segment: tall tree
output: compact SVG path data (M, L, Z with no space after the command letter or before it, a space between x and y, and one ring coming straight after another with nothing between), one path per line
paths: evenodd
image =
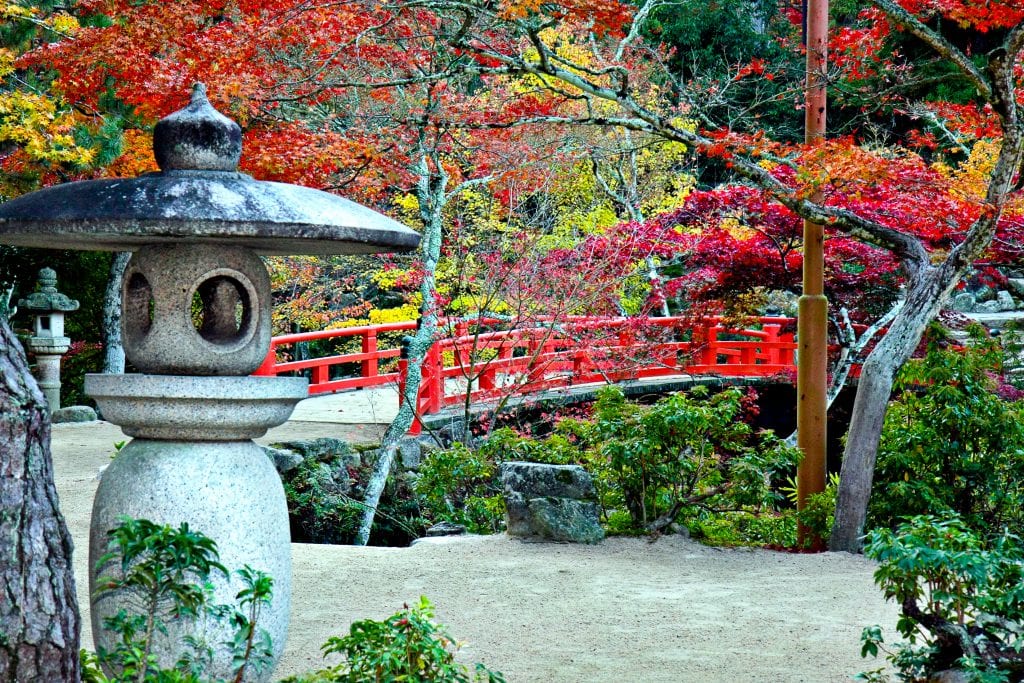
M0 294L0 502L0 588L0 680L16 683L78 682L80 623L71 558L73 550L71 536L58 506L50 448L50 424L45 399L31 376L22 346L7 323L10 291Z
M902 91L885 80L912 81L916 63L905 61L897 50L885 51L893 34L909 35L926 55L918 63L944 60L956 68L956 78L971 89L972 101L963 106L998 134L998 152L986 170L983 192L966 195L912 152L879 149L850 138L812 150L771 142L760 134L745 135L725 126L680 82L677 99L652 106L644 104L645 81L636 78L630 51L617 49L632 32L631 17L643 17L643 9L609 0L597 4L508 2L497 5L434 0L399 4L429 9L446 19L440 39L474 58L472 69L479 73L518 74L575 100L595 103L589 114L554 113L541 118L550 123L622 126L686 144L723 163L729 172L762 187L795 214L894 253L906 276L906 302L864 364L846 447L832 549L858 550L880 431L896 371L914 350L927 323L935 316L949 292L990 245L1001 219L1019 195L1016 181L1024 146L1024 125L1020 110L1021 61L1024 50L1024 10L1011 0L980 3L973 0L920 3L910 0L874 0L853 31L845 32L841 48L861 58L839 60L851 83L876 89L877 103L907 106ZM592 47L586 65L570 59L554 38L564 41L567 34ZM945 250L928 252L921 231L943 232L949 236ZM933 209L911 219L900 205L916 197L931 202ZM987 52L970 52L961 35L968 31L987 36ZM878 175L892 179L899 192L882 199L873 192ZM740 76L766 76L766 65L754 62ZM682 113L699 123L696 129L680 124L675 114ZM605 114L600 102L616 104L614 114ZM871 79L864 79L864 58L872 70ZM817 191L823 199L810 201Z

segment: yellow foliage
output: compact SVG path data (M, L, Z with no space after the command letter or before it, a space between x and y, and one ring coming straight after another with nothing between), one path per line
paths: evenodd
M9 75L14 72L14 62L16 57L13 51L5 48L0 48L0 79L4 79Z
M94 150L77 146L71 133L75 122L71 113L58 113L55 101L45 96L18 90L0 92L0 143L11 143L20 147L32 161L64 163L75 165L88 165L95 156Z
M51 18L49 22L50 28L59 33L66 35L73 35L80 27L78 20L74 17L65 13L58 13Z
M0 17L10 20L13 19L33 19L36 15L36 9L8 2L5 2L0 5Z
M954 169L943 164L932 166L951 181L951 194L960 199L977 202L983 201L1001 145L998 141L983 139L975 143L967 160L962 163Z
M417 224L420 222L419 209L419 203L415 194L411 193L406 193L392 198L392 202L395 207L397 215L393 217L400 222L407 223Z
M484 187L476 187L463 190L450 204L451 211L461 224L469 228L460 235L460 239L467 246L477 241L474 234L485 233L498 233L510 228L508 210Z
M16 77L17 59L21 51L30 48L36 39L30 35L20 45L10 44L0 50L0 147L8 147L7 168L19 167L19 174L27 170L26 177L31 175L33 166L46 167L55 164L82 167L94 162L95 150L77 144L74 134L76 126L81 123L78 116L56 97L25 86L24 82ZM79 29L77 19L64 12L45 14L35 7L24 4L0 0L0 19L6 22L27 22L40 30L53 31L67 37ZM0 184L0 193L7 195L25 191L25 185L7 176Z
M412 304L404 304L398 307L383 309L371 309L369 312L369 324L382 324L415 320L419 317L419 307Z
M744 240L752 238L757 232L757 231L745 225L740 219L738 215L724 217L721 222L721 228L737 240Z
M505 302L491 299L486 299L475 294L467 293L454 298L448 305L448 309L450 313L455 315L472 314L483 310L497 314L508 314L513 312L512 307Z
M390 290L394 288L398 280L406 275L407 271L397 268L390 268L377 270L370 274L371 280L380 288L384 290Z
M369 320L365 318L348 318L334 320L327 324L319 326L323 329L328 330L343 329L347 328L365 326L370 324ZM320 329L318 328L310 328L313 329Z
M61 10L49 16L42 15L38 8L10 2L0 2L0 18L10 21L27 21L39 26L67 36L72 34L80 28L77 18Z

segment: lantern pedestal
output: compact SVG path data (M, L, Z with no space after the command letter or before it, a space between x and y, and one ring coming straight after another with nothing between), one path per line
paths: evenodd
M36 357L38 384L46 399L51 413L60 408L61 384L60 374L62 357L70 347L70 337L46 338L32 336L28 339L28 348Z

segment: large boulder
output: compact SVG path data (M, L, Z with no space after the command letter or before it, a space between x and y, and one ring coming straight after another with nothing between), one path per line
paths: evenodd
M965 291L955 294L950 301L950 308L955 311L962 312L973 312L976 308L977 302L973 294Z
M312 463L327 463L336 468L348 469L361 467L362 457L344 440L335 438L325 437L308 440L298 440L275 443L269 446L263 446L262 450L271 459L279 473L286 480L299 467L308 461Z
M279 474L284 475L291 472L297 468L303 463L304 459L302 455L291 450L284 449L267 446L260 446L264 453L270 458Z
M501 465L500 473L506 507L507 530L510 536L565 542L596 543L603 539L604 532L599 523L599 508L593 478L581 467L573 465L555 465L521 462L508 462Z
M1007 287L1011 294L1019 298L1024 298L1024 278L1018 278L1010 277L1007 282Z

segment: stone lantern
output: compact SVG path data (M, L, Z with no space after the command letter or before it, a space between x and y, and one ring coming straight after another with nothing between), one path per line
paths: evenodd
M28 342L29 349L36 357L37 363L38 383L47 401L51 414L60 408L60 365L62 355L67 352L70 346L70 339L64 335L64 314L79 309L79 302L71 299L56 289L57 277L54 269L44 268L39 271L37 290L19 301L17 306L34 315L34 331Z
M275 662L283 649L289 616L291 575L289 524L282 485L271 462L251 440L287 420L296 402L308 395L305 378L250 376L269 350L271 309L269 276L258 255L367 253L412 249L420 242L417 233L378 213L334 195L294 185L257 181L235 170L241 153L241 128L212 108L202 85L195 86L190 105L156 124L153 149L160 171L135 178L76 182L41 190L0 205L0 242L19 246L134 251L124 274L122 330L126 358L141 374L86 376L86 390L97 402L106 418L134 438L105 470L94 502L90 538L90 590L96 586L95 562L105 551L108 531L125 515L175 525L182 522L216 540L222 563L229 568L254 567L274 578L274 597L260 624L272 637ZM126 603L116 598L92 601L92 623L97 646L114 644L101 623ZM159 649L165 663L170 663L184 636L197 631L194 624L175 621ZM210 677L230 678L230 652L218 650ZM215 600L231 604L241 585L233 580L217 584ZM202 633L211 644L228 640L226 632ZM270 669L246 680L268 680Z

